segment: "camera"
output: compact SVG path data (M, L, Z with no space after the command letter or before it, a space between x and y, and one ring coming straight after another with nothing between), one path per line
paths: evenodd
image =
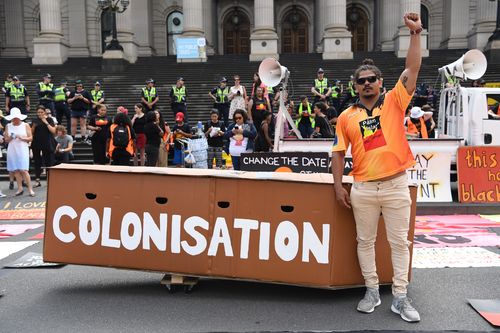
M241 93L238 89L237 94L237 95L241 95Z
M16 139L16 134L15 133L11 133L10 136L12 139Z
M238 130L239 128L240 130L240 126L237 125L233 128L236 129Z

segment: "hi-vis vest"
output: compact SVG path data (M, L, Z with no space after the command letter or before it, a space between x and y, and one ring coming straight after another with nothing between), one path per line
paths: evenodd
M110 133L109 148L108 153L109 151L109 156L112 156L113 152L116 147L113 144L113 134L115 129L118 125L113 123L110 127ZM131 134L130 126L126 126L128 131L129 137L129 142L126 148L125 149L131 156L134 154L133 141Z
M3 87L4 87L6 91L10 89L12 89L10 88L14 85L12 81L4 81L4 83Z
M101 99L103 95L103 91L101 90L97 91L93 89L92 91L91 89L92 101L97 102Z
M324 79L320 81L319 79L315 79L315 88L320 94L324 94L328 89L328 81L325 77Z
M157 88L153 87L149 90L147 87L146 87L142 88L142 89L144 97L148 103L152 102L157 96L156 95L156 89Z
M309 102L307 105L307 112L309 116L308 117L311 123L311 127L314 128L315 128L315 120L312 116L311 105ZM298 119L296 121L297 128L302 118L303 110L303 105L304 104L300 103L298 111L299 115Z
M352 97L355 97L356 96L356 92L353 86L354 85L352 81L349 81L348 86L348 90Z
M13 102L23 102L25 99L25 88L21 83L18 88L14 85L11 86L10 91L10 100Z
M174 98L175 98L174 102L179 103L185 103L185 88L183 85L181 88L177 88L177 86L172 86Z
M41 99L52 99L48 96L43 96L43 93L46 92L52 92L53 90L53 85L52 83L46 84L42 82L39 82L38 84L40 93L42 93L42 95Z
M65 102L66 100L66 98L65 87L59 87L55 89L55 93L54 100L56 102Z
M412 122L410 118L408 118L407 123L407 129L408 133L418 134L419 133L421 134L421 138L425 138L426 139L428 138L428 134L424 119L422 117L419 118L420 124L420 133L419 131L415 124Z
M335 98L334 99L339 97L339 92L335 89L338 88L340 89L341 88L336 85L335 84L332 88L332 91L331 98Z
M229 87L225 87L225 89L221 89L220 87L217 88L216 97L216 103L227 103L228 101Z

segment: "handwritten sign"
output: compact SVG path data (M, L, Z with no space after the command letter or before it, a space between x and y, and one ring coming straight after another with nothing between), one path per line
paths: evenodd
M477 147L469 146L459 148L457 155L457 166L458 178L459 202L485 203L500 203L500 146L482 147Z
M431 152L425 153L421 152L414 155L417 164L414 167L407 170L408 179L410 183L417 184L417 202L451 202L452 198L450 184L450 176L451 154L447 153L435 153Z

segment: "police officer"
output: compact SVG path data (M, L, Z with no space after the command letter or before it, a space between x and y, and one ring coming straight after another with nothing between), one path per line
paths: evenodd
M51 81L51 75L47 73L43 76L43 80L37 84L36 88L36 92L39 98L39 104L45 106L43 107L50 109L54 113L54 87Z
M328 104L331 104L337 111L340 107L340 104L343 88L341 85L341 81L340 80L336 80L335 79L334 84L332 87L331 99L331 103Z
M187 119L187 110L186 105L187 93L186 88L184 84L184 80L181 76L177 80L176 85L172 86L170 93L171 103L171 108L174 116L179 112L183 113L185 117L183 118Z
M6 93L6 110L8 114L11 108L15 107L19 108L22 113L26 115L29 111L30 105L30 99L26 88L21 84L18 76L13 76L13 83L9 90Z
M227 85L227 80L224 76L220 81L220 84L209 92L209 96L214 100L214 108L217 109L219 114L224 122L224 126L228 126L229 118L228 120L230 104L228 96L231 91Z
M342 102L340 106L337 110L338 116L344 110L351 105L357 100L358 96L356 91L354 87L354 76L352 75L351 74L347 89L346 90L345 95Z
M313 111L313 106L308 101L307 96L300 96L300 103L297 107L296 111L297 113L296 125L301 134L303 138L309 138L314 131L315 127L315 121L312 115Z
M145 109L145 113L149 112L147 111L152 111L156 109L156 105L159 99L159 97L156 89L154 85L155 85L155 81L151 78L146 81L146 86L142 88L141 93L141 102L143 105Z
M314 80L313 87L310 89L314 96L314 105L316 102L323 101L323 102L327 101L332 93L332 90L329 83L328 79L324 77L324 70L320 67L317 72L317 78Z
M97 107L105 103L105 98L104 91L101 90L101 83L97 80L95 83L94 89L91 90L92 102L92 107L90 111L90 115L96 115L97 113Z
M2 87L2 91L5 95L7 92L13 84L12 79L12 75L7 73L6 78Z
M55 112L57 123L62 125L63 116L66 117L67 123L67 129L71 129L71 112L67 103L67 100L70 94L70 90L67 87L67 81L61 79L60 86L54 89L54 102Z

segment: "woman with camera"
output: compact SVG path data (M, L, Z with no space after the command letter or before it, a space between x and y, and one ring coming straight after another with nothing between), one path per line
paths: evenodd
M240 159L241 153L252 152L254 147L254 140L257 134L255 126L252 123L248 122L248 117L246 111L239 109L234 112L233 118L235 123L230 124L225 134L225 138L229 140L229 153L230 153L234 170L240 170Z
M32 140L32 134L30 126L22 121L28 117L20 112L19 108L13 108L10 110L10 114L4 118L12 122L6 126L5 134L5 141L9 143L7 151L7 171L14 173L18 187L18 189L14 196L19 196L23 194L23 179L28 188L30 196L35 196L31 183L29 172L29 144Z
M227 98L231 101L229 113L229 119L232 120L235 111L239 109L246 110L246 103L247 97L246 88L240 84L240 78L238 74L234 76L235 85L230 88L230 93Z

